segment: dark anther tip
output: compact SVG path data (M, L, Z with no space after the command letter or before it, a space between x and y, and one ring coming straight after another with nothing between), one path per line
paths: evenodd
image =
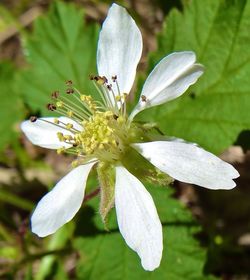
M66 91L67 94L71 94L74 93L74 89L70 88L69 87Z
M57 109L56 108L55 104L49 103L50 104L46 104L48 105L46 106L49 111L53 111Z
M31 116L30 119L31 122L36 122L37 121L37 117L35 116Z
M72 80L68 80L65 82L67 86L72 86L73 83Z
M53 92L52 92L51 96L53 99L57 99L59 96L59 91L55 91Z
M147 99L145 95L141 95L141 98L142 102L146 102L147 100Z

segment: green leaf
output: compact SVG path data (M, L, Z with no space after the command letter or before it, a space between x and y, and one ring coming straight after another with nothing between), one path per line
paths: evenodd
M16 76L16 72L14 68L10 63L6 62L0 62L0 89L1 104L0 117L1 121L0 130L0 152L2 152L6 146L12 144L17 141L19 121L22 119L24 114L23 105L18 94L18 91L15 86Z
M110 279L114 280L119 279L172 279L170 280L193 279L216 279L213 277L203 275L203 266L206 259L205 250L200 247L193 235L199 231L199 228L192 218L190 212L185 209L179 202L170 197L172 190L165 188L150 187L150 192L153 196L155 202L163 225L164 237L164 245L163 258L160 267L153 272L147 272L142 269L139 258L126 244L117 228L114 210L113 213L113 226L110 219L110 232L105 232L99 218L94 216L98 202L98 198L92 201L90 205L96 208L85 207L81 214L83 219L87 218L92 220L84 223L79 222L78 224L84 224L82 230L78 230L80 237L75 240L74 245L80 252L80 260L77 267L77 273L78 279L102 279ZM91 213L93 214L92 219L91 218Z
M17 248L13 246L10 246L6 245L8 246L4 245L6 246L0 248L0 254L2 259L17 259L19 256L19 248Z
M174 51L193 50L197 55L197 60L205 66L205 73L189 91L189 93L169 103L146 112L148 118L158 122L166 134L194 141L211 151L219 153L234 143L241 131L250 129L250 116L249 112L250 96L250 84L249 80L250 72L250 32L250 1L244 0L235 1L227 0L192 0L185 2L183 13L175 9L171 11L165 22L164 27L158 38L159 49L151 55L150 64L150 69L164 56Z
M74 224L72 223L68 223L63 227L58 230L49 240L47 247L48 250L55 250L63 248L65 248L69 239L70 239L74 228ZM51 272L52 271L52 267L55 263L56 262L61 260L54 255L49 255L42 258L41 261L39 268L34 278L36 280L41 280L46 279ZM61 266L59 265L60 273L63 273ZM58 279L67 279L62 277Z
M33 33L24 38L24 50L30 66L21 76L20 80L22 93L27 103L34 111L39 109L43 114L48 113L44 106L50 102L50 93L56 90L64 92L66 88L65 81L70 80L74 81L74 86L84 93L92 94L92 86L88 75L95 73L96 55L96 45L98 33L98 29L96 25L87 25L84 21L84 16L83 11L72 4L66 4L62 2L53 2L47 15L39 18L35 21Z
M26 210L30 211L34 208L34 204L30 201L25 199L25 198L18 197L18 196L6 190L4 190L0 185L0 201L11 204L24 210Z

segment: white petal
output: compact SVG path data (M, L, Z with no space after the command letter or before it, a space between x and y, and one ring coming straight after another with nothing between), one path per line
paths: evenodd
M160 265L162 254L163 245L162 228L153 200L151 196L139 180L130 173L123 167L116 167L115 201L115 204L119 229L127 244L130 248L137 252L141 259L141 262L144 269L152 271Z
M161 60L155 67L148 77L143 87L141 95L146 97L146 101L143 101L141 97L132 114L134 116L139 112L147 108L158 105L162 104L178 97L186 91L190 85L194 84L204 71L203 66L195 63L196 58L194 52L177 52L169 55Z
M189 144L182 142L170 141L158 141L154 142L135 144L131 145L154 165L162 171L174 178L180 181L195 184L210 189L233 189L236 185L232 179L239 177L239 174L235 168L214 155L193 144Z
M112 82L111 76L117 75L117 79L121 93L129 93L132 87L136 73L136 68L141 56L142 50L142 36L135 22L123 7L113 4L109 10L107 18L104 22L99 36L97 56L97 65L99 76L106 76L109 82ZM113 89L117 95L117 89L115 85L113 85Z
M63 147L68 148L72 146L72 145L59 141L57 134L59 132L72 136L74 134L69 131L65 129L59 127L53 124L55 118L51 117L50 117L38 119L34 122L28 120L21 123L21 128L24 133L29 140L34 144L43 147L43 148L56 149ZM78 130L82 130L83 129L79 124L69 118L63 117L56 118L61 122L66 124L69 123L73 124L73 127Z
M59 181L53 189L46 195L41 199L36 208L31 218L32 231L40 237L44 237L51 234L55 232L62 226L73 218L81 206L84 196L87 178L92 167L96 163L91 163L80 166L74 169Z

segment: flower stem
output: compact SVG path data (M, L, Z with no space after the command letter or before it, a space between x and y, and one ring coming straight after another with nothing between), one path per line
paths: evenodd
M99 194L100 190L100 187L97 188L91 192L87 194L84 198L83 203L87 202L88 201L94 197Z

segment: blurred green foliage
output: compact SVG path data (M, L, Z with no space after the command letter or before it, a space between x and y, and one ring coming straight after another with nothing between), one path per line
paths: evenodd
M25 101L32 110L41 112L44 116L48 111L45 104L49 103L49 94L56 90L65 91L65 83L68 79L74 81L74 85L82 91L93 95L93 89L89 79L89 75L95 72L96 58L96 44L98 36L98 29L96 24L86 25L83 21L83 10L77 10L76 6L72 4L65 5L60 2L54 2L50 7L48 14L39 18L35 21L33 33L24 38L24 52L29 63L28 69L21 74L20 81L20 89Z
M165 105L154 108L149 112L145 112L142 116L157 122L166 134L182 138L188 141L193 141L205 148L215 153L220 153L234 143L242 130L250 129L250 117L249 113L250 95L250 85L249 81L250 71L250 47L250 38L249 34L250 24L250 1L244 0L236 1L200 0L193 0L184 5L183 12L173 9L167 17L163 28L158 37L158 49L150 57L150 69L165 55L174 51L193 50L197 55L197 61L205 66L205 73L201 78L185 95Z
M80 251L80 260L77 267L77 273L78 279L115 279L164 279L169 279L173 280L182 279L215 279L214 277L204 275L203 270L204 262L206 258L205 250L201 248L197 240L193 237L200 229L193 219L189 211L179 202L171 197L173 191L168 188L162 188L151 186L148 189L152 195L156 205L163 226L164 238L164 245L163 258L160 267L155 271L151 272L147 272L142 269L138 256L128 248L121 235L117 227L114 210L109 225L110 232L103 231L103 225L99 216L89 214L94 213L98 206L99 198L95 198L88 203L88 207L85 207L82 212L88 220L91 219L91 226L78 223L78 233L81 237L76 238L74 242L74 247Z
M16 82L16 72L13 65L7 62L0 62L0 78L1 100L1 104L0 117L1 121L0 132L1 135L0 140L0 153L6 148L7 144L12 144L16 141L18 136L19 126L20 121L24 118L24 107L21 99L18 90Z

